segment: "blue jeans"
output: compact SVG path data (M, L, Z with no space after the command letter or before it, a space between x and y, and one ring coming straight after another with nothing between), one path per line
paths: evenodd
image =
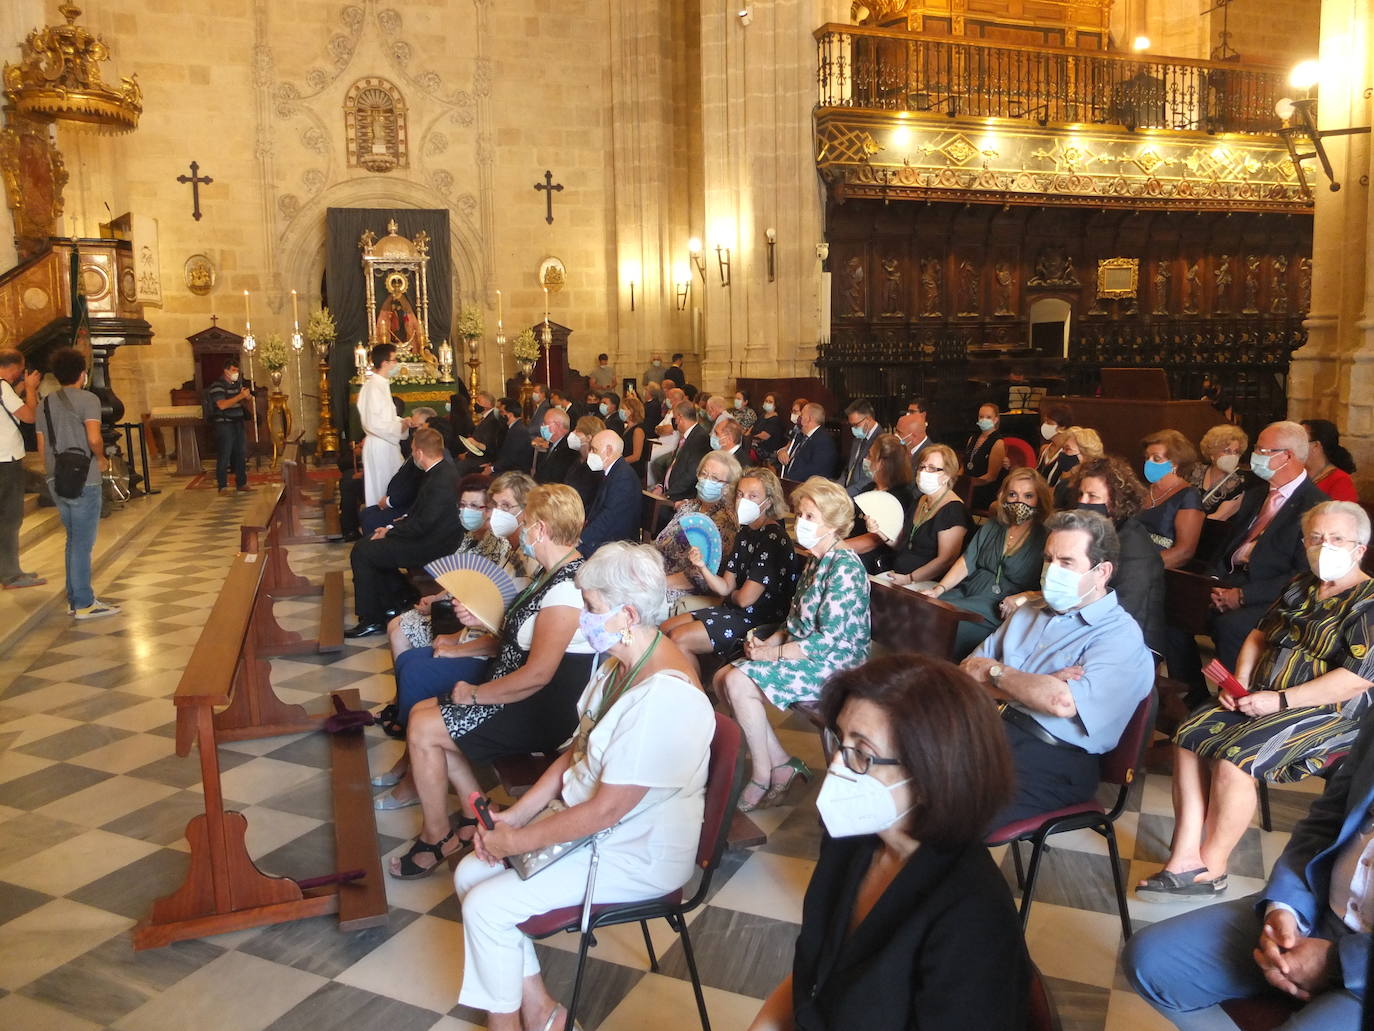
M1262 921L1256 907L1261 897L1257 895L1205 907L1144 928L1133 935L1123 951L1122 968L1139 995L1182 1031L1234 1031L1235 1024L1220 1010L1219 1002L1278 992L1268 985L1251 955L1259 940ZM1335 987L1313 998L1282 1025L1282 1031L1349 1031L1359 1025L1361 1003L1346 989ZM1348 932L1330 913L1314 935L1334 940Z
M66 533L65 563L66 569L66 592L69 607L75 609L86 608L93 604L95 599L91 583L91 559L102 508L102 488L100 484L87 484L78 498L69 499L59 496L53 487L53 481L49 479L49 486Z

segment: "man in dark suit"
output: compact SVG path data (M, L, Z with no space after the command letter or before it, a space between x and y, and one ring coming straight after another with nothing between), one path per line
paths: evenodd
M683 401L673 408L674 425L680 436L679 443L666 471L661 491L671 500L675 501L695 497L696 491L697 469L701 459L710 451L709 429L699 424L697 406L691 401Z
M550 392L550 404L565 412L569 420L570 425L574 426L579 419L589 412L583 403L577 401L562 391L555 389Z
M531 401L534 409L528 424L537 432L539 427L543 425L544 416L551 407L546 387L541 384L535 384L532 390Z
M534 478L540 484L565 482L569 472L580 457L578 450L571 448L567 440L570 427L566 413L557 408L551 408L545 415L543 429L548 431L547 436L541 436L547 442L547 449L535 469Z
M663 421L664 405L661 388L644 386L640 390L645 409L643 425L651 435Z
M660 381L665 390L671 385L680 388L686 385L687 381L685 372L682 367L683 355L679 352L672 355L672 363L668 369L664 370Z
M1374 718L1367 714L1352 750L1294 830L1263 891L1248 897L1208 906L1139 930L1128 942L1121 961L1125 973L1141 997L1181 1029L1227 1027L1232 1023L1219 1009L1220 1002L1281 992L1307 1002L1293 1022L1282 1025L1314 1031L1353 1029L1359 1025L1371 943L1369 870L1374 858Z
M639 538L641 515L641 491L638 478L633 468L622 459L624 443L620 435L610 430L604 430L593 436L587 460L588 468L594 472L603 471L604 475L587 518L578 548L583 556L589 557L603 544L613 541L635 541Z
M520 419L520 404L507 396L497 401L496 417L503 420L507 426L503 440L494 457L489 454L490 474L495 475L510 471L528 472L534 459L529 427Z
M1252 470L1266 483L1247 489L1237 513L1227 522L1229 533L1207 572L1221 580L1212 591L1210 626L1219 661L1233 671L1242 643L1293 576L1309 568L1301 532L1301 517L1307 510L1329 499L1307 476L1304 465L1308 450L1306 429L1296 422L1271 423L1258 435L1252 455ZM1171 677L1190 684L1189 701L1203 701L1199 654L1191 636L1176 633L1170 636L1168 663Z
M871 403L863 399L852 402L846 409L846 416L852 434L855 438L845 465L843 485L851 498L873 488L873 478L871 472L865 470L864 462L880 429Z
M786 447L786 455L779 454L779 458L782 463L782 478L801 482L813 475L829 479L835 475L838 459L838 450L834 441L824 428L825 410L820 404L812 402L805 406L800 414L798 439Z
M370 538L356 542L350 551L358 623L345 633L351 639L383 632L386 620L406 604L410 590L401 569L419 566L456 550L464 533L457 515L459 476L454 463L445 459L440 434L426 427L412 435L412 460L424 476L419 491L407 515L377 529Z
M457 443L460 450L457 454L459 477L482 472L482 466L491 463L503 444L507 428L507 421L496 408L495 399L489 391L478 391L475 400L476 418L471 438L481 446L480 450L468 450L461 440Z
M908 449L914 468L916 457L921 449L934 442L930 437L925 403L919 399L909 404L907 413L897 421L896 431Z

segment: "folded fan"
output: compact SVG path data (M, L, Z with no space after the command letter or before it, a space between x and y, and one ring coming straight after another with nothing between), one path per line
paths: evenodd
M425 565L425 571L466 608L492 633L498 633L506 607L515 595L517 588L515 581L509 572L489 559L471 552L460 552L437 559Z

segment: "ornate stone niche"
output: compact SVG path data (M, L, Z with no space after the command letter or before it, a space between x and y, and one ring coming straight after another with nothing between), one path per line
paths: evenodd
M407 116L405 101L398 88L388 80L378 77L365 77L354 83L347 93L344 112L349 167L360 167L373 172L385 172L408 167Z

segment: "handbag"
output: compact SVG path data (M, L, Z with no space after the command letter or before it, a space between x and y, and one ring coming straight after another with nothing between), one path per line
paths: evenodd
M44 400L44 413L49 437L54 449L54 491L58 496L71 501L80 497L85 487L90 465L94 457L91 451L73 448L58 451L55 433L51 415L51 397ZM58 394L75 416L74 407L64 393L59 390Z
M506 859L507 864L522 880L526 880L613 829L608 829L570 841L554 843L528 852L510 855ZM533 817L526 826L547 818L569 808L559 799L555 798L549 801L540 812Z

